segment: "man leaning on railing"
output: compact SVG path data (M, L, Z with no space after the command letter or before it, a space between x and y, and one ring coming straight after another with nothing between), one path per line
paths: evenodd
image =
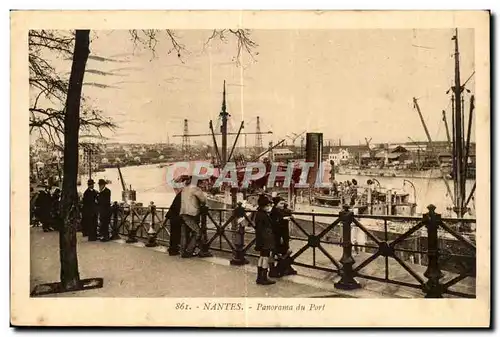
M201 180L197 180L196 186L193 181L193 176L187 178L185 184L186 184L181 193L181 205L180 214L183 220L181 239L181 246L182 252L181 257L188 258L195 255L194 251L200 240L201 235L200 222L200 216L201 206L207 203L206 197L199 186Z

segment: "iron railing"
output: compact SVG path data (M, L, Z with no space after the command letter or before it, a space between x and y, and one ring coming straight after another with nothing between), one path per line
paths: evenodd
M356 215L346 206L338 213L293 212L289 222L290 232L290 243L293 253L288 256L287 262L296 266L339 274L340 279L334 286L345 291L362 287L356 279L365 279L422 291L428 298L440 298L444 295L469 298L475 298L476 255L475 236L470 228L476 219L442 218L433 205L428 205L428 212L421 217L412 217L369 215ZM259 257L251 249L255 242L253 210L245 210L240 203L236 209L202 208L201 224L202 240L200 256L211 256L209 250L232 253L231 265L248 264L246 257ZM146 246L168 245L171 224L166 216L168 208L151 205L147 207L128 206L123 207L114 202L112 222L112 240L126 235L128 243L146 240ZM358 242L352 230L364 233L365 243ZM356 259L353 255L353 248L356 253Z

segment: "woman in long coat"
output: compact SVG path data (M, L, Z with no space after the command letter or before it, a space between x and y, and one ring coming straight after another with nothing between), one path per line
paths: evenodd
M255 233L256 237L255 250L259 252L260 256L258 262L258 271L256 283L260 285L268 285L273 284L276 282L268 279L269 258L272 250L275 250L275 242L273 232L271 219L269 213L271 210L271 202L265 195L260 195L258 201L258 208L255 217Z
M180 249L181 233L182 219L180 215L181 201L181 192L179 191L176 195L165 217L168 218L170 223L171 229L170 233L169 246L168 251L170 256L180 255L179 254Z

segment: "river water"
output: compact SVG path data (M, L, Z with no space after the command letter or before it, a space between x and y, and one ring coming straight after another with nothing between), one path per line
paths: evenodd
M153 201L158 206L164 206L168 207L171 203L175 195L172 187L167 184L167 167L160 168L156 165L145 165L141 166L132 166L120 168L128 188L130 185L137 191L137 202L141 202L146 205ZM414 201L414 195L416 195L417 213L425 213L428 205L433 204L437 207L437 211L445 216L452 215L445 209L452 204L451 199L448 195L445 183L442 179L409 178L393 177L377 177L377 179L383 187L401 189L402 188L410 194L411 201ZM118 170L113 167L102 172L98 172L94 173L92 178L97 182L98 179L109 179L112 183L107 186L112 191L112 201L121 201L121 195L122 187L119 178ZM342 181L356 179L360 185L364 185L368 179L373 179L373 177L368 177L349 175L340 175L336 174L336 181ZM86 187L87 176L82 176L82 185L78 188L82 193ZM467 194L472 187L474 181L467 181ZM409 183L403 184L405 179L411 181L415 188L415 192ZM450 188L453 192L453 182L449 181Z

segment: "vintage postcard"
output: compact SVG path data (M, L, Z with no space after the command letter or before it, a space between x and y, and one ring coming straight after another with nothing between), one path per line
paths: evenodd
M11 232L11 324L21 326L361 327L488 327L490 323L490 13L486 11L93 11L12 11L11 16L12 149Z

